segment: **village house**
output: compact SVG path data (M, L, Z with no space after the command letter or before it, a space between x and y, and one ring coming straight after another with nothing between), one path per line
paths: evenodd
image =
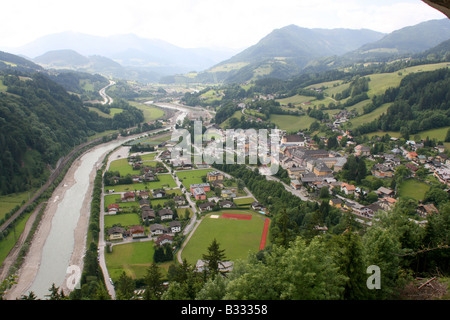
M297 135L286 135L282 137L281 142L284 145L293 146L297 146L304 147L305 145L305 141L304 137L301 136L296 134Z
M389 167L385 165L376 163L378 164L373 165L371 170L371 174L376 177L379 178L389 178L393 177L394 173L394 171Z
M186 204L186 200L185 200L184 196L180 196L182 195L178 196L175 196L173 199L175 203L179 206L184 205Z
M166 209L166 208L158 211L158 214L162 221L163 220L168 220L173 219L173 211L170 209Z
M355 152L354 152L356 156L370 156L370 147L362 145L356 145L354 149Z
M144 181L148 182L157 181L158 179L157 175L151 172L147 172L149 173L145 173L143 177Z
M192 190L191 188L191 193L192 193L196 201L197 200L206 200L206 194L203 188L193 188Z
M355 190L355 186L353 185L348 184L346 183L342 183L341 188L342 191L347 195L349 195L354 194Z
M113 241L114 240L123 240L124 236L126 236L127 232L124 228L120 227L113 227L108 229L108 236L109 240Z
M291 180L291 187L297 190L300 190L302 185L302 184L299 180L295 179L293 180Z
M342 208L343 201L341 199L337 198L333 199L330 199L329 202L330 205L338 208Z
M215 207L216 203L212 202L204 202L206 203L202 203L198 205L199 208L202 212L214 210L212 209Z
M288 174L291 179L297 179L301 177L301 174L306 172L306 168L304 167L291 167L287 169Z
M113 215L113 214L117 214L120 210L119 204L113 203L108 206L108 214Z
M208 183L203 183L199 184L191 184L190 187L190 191L193 195L196 200L206 200L206 192L209 192L210 190L210 184Z
M429 204L419 204L419 205L416 211L419 215L420 217L425 218L429 215L439 213L438 209L434 206L435 205L431 203Z
M150 231L153 236L162 234L166 232L167 230L163 225L159 224L153 224L151 225L150 226Z
M156 240L155 239L155 244L160 247L165 245L166 244L172 244L173 242L173 237L171 235L165 234L161 234L163 235L158 236Z
M236 195L232 190L228 190L226 189L221 191L221 197L224 198L235 198L236 196Z
M139 197L141 197L143 199L148 199L149 197L149 192L147 191L140 191L139 193Z
M391 189L383 187L379 187L375 192L376 193L380 196L382 197L386 197L386 196L390 197L394 195L395 192Z
M387 196L388 197L384 197L378 200L377 203L383 210L387 211L392 209L395 205L397 203L397 199Z
M256 201L251 204L253 210L259 211L260 210L264 209L264 206L258 202Z
M169 228L171 233L176 233L181 231L181 223L178 221L173 221L169 222Z
M153 221L155 218L155 214L154 210L149 207L145 207L141 209L141 216L143 221Z
M144 227L139 225L135 225L130 227L129 230L130 233L133 238L137 238L146 237L145 231Z
M142 199L139 201L139 205L141 209L142 208L145 206L149 207L150 205L150 201L146 199Z
M225 200L226 201L221 201L219 202L219 206L222 208L229 208L236 207L236 204L235 203L231 201Z
M132 178L132 182L134 183L138 183L142 182L141 177L138 175L133 175Z
M122 197L122 202L134 202L135 200L135 193L133 192L125 192Z
M329 175L333 173L333 171L324 164L326 163L320 162L314 166L313 172L318 176L322 176Z
M154 198L162 198L166 196L166 194L165 190L161 189L156 189L155 191L154 189L152 194Z
M218 180L222 180L224 179L224 175L220 172L217 171L207 172L207 179L209 182Z

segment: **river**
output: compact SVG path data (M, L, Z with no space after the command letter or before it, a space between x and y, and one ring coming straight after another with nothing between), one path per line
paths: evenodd
M83 210L90 210L90 206L82 207L86 197L91 195L87 193L90 183L90 175L101 163L105 154L122 144L125 141L114 141L98 147L86 153L77 161L79 165L76 170L74 176L75 181L73 185L68 187L62 199L55 198L53 201L59 201L56 211L52 219L52 223L50 231L43 247L41 261L39 268L33 283L29 289L35 293L37 297L41 299L49 293L48 290L54 282L59 288L67 276L66 272L74 248L75 236L75 229L78 225L78 221Z
M38 299L44 299L53 283L58 287L63 286L65 280L68 275L66 271L69 266L74 252L75 242L80 240L75 238L76 234L75 232L83 212L89 216L88 210L90 211L90 200L91 195L88 191L91 183L91 174L101 167L102 162L105 155L128 140L130 140L146 134L139 135L113 141L96 147L87 152L73 163L77 166L74 175L74 181L71 185L67 185L63 195L59 198L54 196L49 200L57 203L57 207L52 218L51 227L42 249L42 253L39 267L31 286L27 289L27 293L32 290ZM84 239L87 237L83 234Z

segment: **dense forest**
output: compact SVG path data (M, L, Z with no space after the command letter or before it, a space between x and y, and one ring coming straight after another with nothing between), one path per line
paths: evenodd
M141 111L128 105L120 105L126 110L110 119L101 117L96 113L84 106L80 98L75 95L68 94L63 87L50 80L47 76L38 73L30 75L23 74L19 75L5 73L0 76L4 85L7 87L6 92L0 92L0 143L2 150L0 157L0 194L7 194L26 190L30 188L39 186L48 165L54 166L60 157L64 156L74 147L80 144L96 133L112 129L126 128L138 124L143 121L143 115Z

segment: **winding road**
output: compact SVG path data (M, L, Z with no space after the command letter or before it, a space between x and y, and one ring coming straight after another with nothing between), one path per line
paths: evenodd
M114 81L110 80L110 83L99 91L99 93L103 99L103 100L102 104L105 105L105 104L109 104L109 105L113 103L113 99L109 96L106 93L106 89L116 84Z

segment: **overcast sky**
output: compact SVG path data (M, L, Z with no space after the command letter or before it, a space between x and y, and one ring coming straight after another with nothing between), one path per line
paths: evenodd
M2 2L0 18L0 47L15 47L23 45L47 34L70 31L103 36L132 33L145 38L160 39L182 47L211 47L244 48L254 44L274 29L292 24L309 28L345 28L358 29L365 28L387 33L406 26L413 25L426 20L447 18L446 16L418 0L275 0L122 0L16 0Z

